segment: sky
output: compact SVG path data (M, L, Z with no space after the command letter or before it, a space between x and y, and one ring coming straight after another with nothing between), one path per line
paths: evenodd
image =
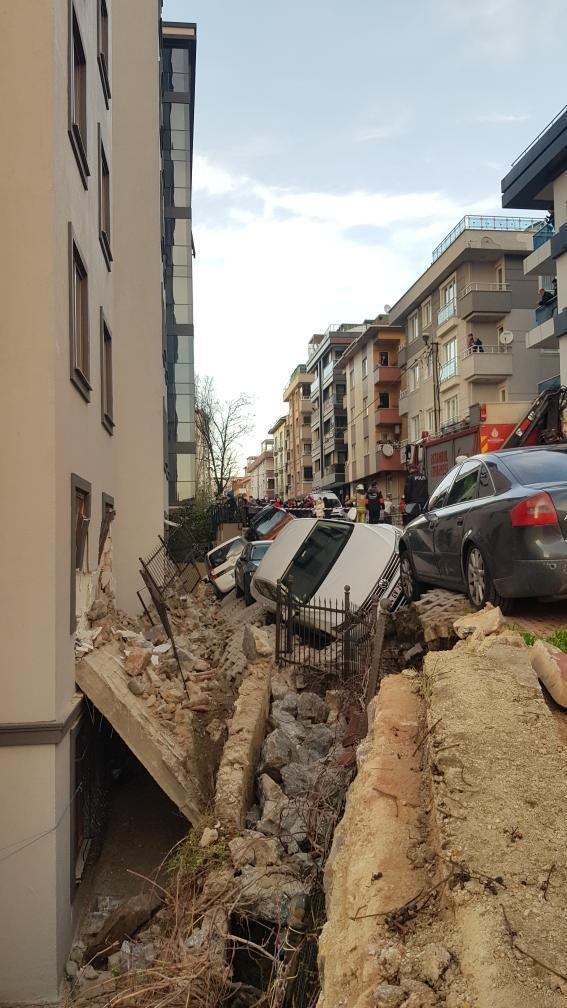
M306 362L309 337L333 324L373 318L396 300L428 265L433 248L466 213L502 214L499 185L509 166L563 105L564 0L331 0L163 0L163 19L197 22L197 50L193 194L195 350L197 374L214 376L218 394L224 401L246 392L253 400L250 431L242 447L243 456L256 453L270 426L286 411L281 394L295 365Z

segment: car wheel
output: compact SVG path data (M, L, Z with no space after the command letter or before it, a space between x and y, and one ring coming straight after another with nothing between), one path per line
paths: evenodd
M400 582L405 597L408 602L418 601L421 596L422 587L416 576L411 558L407 552L404 552L401 557L400 564Z
M475 609L480 610L488 603L499 607L504 615L511 613L515 600L502 597L496 590L483 553L478 546L472 545L466 556L465 571L467 593L470 600Z
M251 594L250 587L250 578L245 578L244 587L244 601L246 606L250 606L255 600Z
M244 593L240 587L237 581L235 579L235 593L237 598L238 598L242 597Z

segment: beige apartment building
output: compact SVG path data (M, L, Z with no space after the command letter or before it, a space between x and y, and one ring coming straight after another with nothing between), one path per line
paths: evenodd
M348 492L352 494L359 482L367 488L375 481L384 495L390 495L397 504L403 493L405 470L400 451L400 442L406 438L406 425L399 412L399 395L401 372L398 362L398 353L403 333L403 328L390 326L387 315L379 315L375 320L365 324L363 330L344 352L341 360L346 372L346 399L348 452L345 477Z
M250 478L250 496L255 499L262 499L271 500L276 496L275 485L274 460L274 438L268 438L261 442L259 455L248 459L246 469L246 476Z
M313 485L313 473L311 451L312 434L311 429L311 384L313 377L305 364L300 364L293 371L283 393L283 399L288 405L288 419L287 423L288 443L286 450L286 459L287 467L284 494L286 498L301 499L311 492Z
M0 697L0 896L0 1002L55 1002L73 931L79 885L88 847L88 779L83 776L81 758L88 747L89 723L75 686L74 634L95 596L114 596L125 612L137 611L138 557L152 549L164 525L164 475L160 168L159 7L157 0L44 0L40 3L3 4L0 72L4 97L2 120L2 278L0 374L4 477L0 505L2 536L0 592L4 647ZM21 41L33 39L33 53L22 75Z
M398 357L402 372L399 406L400 417L407 419L407 437L413 445L427 434L437 434L467 420L473 404L531 402L545 383L560 371L557 346L529 349L527 335L533 326L534 308L538 300L537 279L524 276L523 261L532 249L533 236L542 222L531 218L481 217L464 217L434 250L431 264L389 311L390 324L403 327L405 336Z
M288 415L279 418L277 422L270 429L268 433L272 435L274 444L273 450L274 468L274 485L275 495L280 496L283 500L286 495L285 487L286 483L287 446L289 442L288 429Z

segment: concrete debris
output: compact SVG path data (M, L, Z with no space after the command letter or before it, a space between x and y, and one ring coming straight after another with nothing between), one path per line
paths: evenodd
M246 908L247 913L271 923L278 924L287 922L291 902L294 897L301 896L307 898L308 890L306 883L301 881L293 871L282 866L268 870L263 867L254 867L244 866L240 876L242 906Z
M539 679L544 685L555 702L563 708L567 708L567 655L558 648L543 640L536 640L531 650L531 665Z
M245 655L249 662L253 662L271 657L273 650L270 640L266 632L261 628L249 624L245 626L243 640L243 650Z
M94 600L87 611L86 616L92 622L102 619L106 616L109 610L109 603L107 599L101 597Z
M297 716L298 720L304 723L318 723L327 721L328 711L325 701L315 693L309 692L304 692L299 695L297 707Z
M70 959L66 964L65 969L65 973L68 979L73 980L77 978L79 971L79 965L75 961Z
M109 953L117 950L125 936L132 937L153 915L162 906L163 898L158 892L140 894L125 901L109 916L102 928L87 948L85 952L85 958L87 962L96 964L107 959ZM92 969L92 965L85 968Z
M397 985L393 986L388 983L382 983L375 989L373 1004L374 1008L400 1008L407 997L403 988Z
M154 654L164 654L170 651L172 647L171 641L165 641L165 642L154 645L153 652L154 650Z
M167 638L164 630L161 624L157 624L144 631L144 637L153 644L156 645L164 644Z
M141 648L136 648L129 651L124 661L124 669L127 675L132 676L139 676L144 669L150 662L150 650Z
M198 845L202 848L206 848L217 841L219 837L219 832L217 828L212 828L206 827L203 831Z
M283 728L277 728L267 736L262 749L262 772L277 775L282 768L292 762L297 761L299 756L298 749L295 743Z
M245 830L243 834L229 841L229 848L234 866L237 870L247 865L251 865L259 867L266 867L277 864L281 858L283 851L278 839L266 837L254 830Z
M504 623L504 618L499 607L494 607L489 602L482 610L461 616L453 622L453 626L459 638L466 638L478 630L485 636L498 632L502 627Z
M134 677L128 681L128 689L136 696L143 696L145 692L145 688L144 683L142 679L138 677Z

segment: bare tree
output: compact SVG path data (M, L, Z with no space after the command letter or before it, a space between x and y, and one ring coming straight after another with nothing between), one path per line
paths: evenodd
M249 431L251 423L251 399L243 393L234 399L222 402L218 399L212 377L197 378L196 387L196 415L197 435L201 441L203 458L209 466L211 482L215 493L221 495L238 472L242 439Z

